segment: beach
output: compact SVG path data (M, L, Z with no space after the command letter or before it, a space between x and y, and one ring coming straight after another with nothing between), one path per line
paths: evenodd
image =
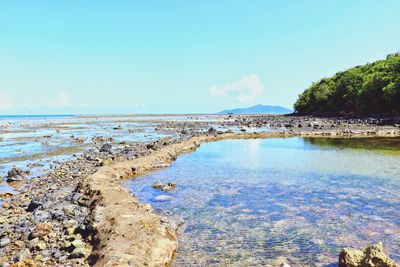
M115 132L119 136L119 131L138 132L138 124L151 135L152 130L160 135L141 142L124 141L123 136L116 140L112 135L105 137L90 135L84 137L90 141L82 141L82 152L65 153L65 157L36 177L28 177L28 167L22 168L22 172L8 173L9 185L18 184L11 192L2 194L1 225L1 241L2 261L11 264L15 261L31 261L38 266L71 265L77 266L119 264L123 266L164 266L171 263L176 252L177 243L176 232L180 224L171 218L163 217L153 213L150 205L141 203L120 184L123 180L138 176L153 170L165 167L180 155L194 150L203 143L227 139L245 139L300 136L342 138L377 137L400 137L399 123L396 118L374 119L321 118L285 116L208 115L183 115L136 118L93 117L91 123L108 125L107 131ZM68 129L59 125L74 125L79 118L72 117L63 122L49 123L48 119L43 120L52 132L52 137L34 137L37 138L57 139L57 131L63 131L67 136L71 136ZM26 131L32 126L23 126L18 129ZM6 125L12 122L5 120L2 125ZM45 160L45 156L40 154L40 160Z

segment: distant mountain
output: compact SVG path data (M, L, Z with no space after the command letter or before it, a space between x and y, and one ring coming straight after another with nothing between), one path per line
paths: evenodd
M256 105L248 108L239 108L221 111L222 112L218 112L218 114L231 114L229 113L236 114L288 114L293 112L293 110L280 106L260 105Z

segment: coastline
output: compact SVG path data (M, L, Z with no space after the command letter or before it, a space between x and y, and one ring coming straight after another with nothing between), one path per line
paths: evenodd
M364 121L332 118L334 119L303 117L271 116L215 116L221 120L206 123L193 121L177 122L168 121L160 123L161 127L171 132L176 133L176 137L165 137L145 143L137 143L114 147L107 141L95 143L82 154L71 160L64 161L52 171L26 182L26 186L17 194L5 199L0 214L2 239L9 242L1 248L4 253L0 258L0 262L19 264L25 262L37 266L72 265L79 266L166 266L171 264L177 245L176 230L179 226L168 218L153 214L150 205L141 203L125 189L120 184L123 180L138 176L160 167L160 163L174 161L179 155L195 150L200 144L227 139L243 139L287 137L362 138L387 137L400 137L400 128L396 125L380 125L380 120L370 119ZM249 132L258 128L266 125L271 127L270 131ZM232 131L235 126L236 132Z
M261 133L234 133L196 136L188 140L166 146L144 157L124 162L118 162L101 168L85 180L81 188L89 198L89 203L96 203L92 211L96 220L95 224L99 244L94 250L94 254L97 261L94 266L170 266L177 247L177 225L174 225L152 213L152 209L148 205L140 203L136 198L120 185L120 181L136 176L140 176L157 168L156 165L160 163L167 163L172 161L182 154L196 150L201 144L223 140L269 138L312 137L345 137L349 138L372 137L400 137L400 131L377 131L374 135L368 131L347 135L340 132L311 132L283 133L279 132Z

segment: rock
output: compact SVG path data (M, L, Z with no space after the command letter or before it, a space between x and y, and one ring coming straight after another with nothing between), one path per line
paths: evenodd
M353 249L347 248L343 249L339 256L339 267L399 267L400 265L397 264L392 260L385 255L383 251L383 245L381 241L376 244L371 245L362 250Z
M163 185L160 181L156 181L152 186L152 188L157 189L161 189Z
M39 242L39 238L36 237L36 238L31 239L29 242L29 248L34 249L35 247Z
M158 162L152 165L154 166L152 167L157 168L165 168L170 166L170 164L163 162Z
M36 250L44 250L47 246L45 242L41 241L40 241L36 243L34 247Z
M168 192L174 190L176 188L176 184L174 183L167 183L167 184L162 186L161 191L166 192Z
M212 134L215 133L216 133L216 129L212 127L208 129L208 133Z
M113 160L110 158L107 159L101 162L101 166L108 166L112 164Z
M159 195L154 198L156 201L160 201L160 202L164 201L168 201L172 199L172 197L167 195Z
M176 183L171 182L166 184L163 184L159 181L155 182L152 186L152 188L163 191L164 192L168 192L174 190L176 187Z
M40 223L36 225L36 234L38 237L42 237L46 236L51 232L53 228L52 225L51 225L47 223Z
M41 204L40 202L32 200L29 204L27 208L27 211L30 212L31 212L38 208Z
M15 258L17 261L22 262L29 259L30 257L31 259L31 254L29 249L27 248L19 250L16 254L15 257Z
M23 241L19 240L18 240L14 242L16 243L15 244L16 246L21 248L25 246L25 243Z
M107 144L102 145L100 149L100 152L111 152L112 150L112 145L109 143L105 143Z
M77 239L71 242L71 246L73 249L73 250L70 255L71 258L79 258L88 256L90 254L91 250L81 239Z
M10 244L10 242L11 242L9 238L4 238L0 239L0 247L4 247Z
M38 223L42 223L49 220L51 218L51 214L47 211L41 210L36 210L32 219L33 222L37 224Z
M151 149L156 150L157 149L155 145L156 144L147 144L146 147L147 149Z
M10 192L3 192L5 193L0 193L0 198L6 199L4 198L9 198L13 197L14 194Z
M90 254L90 249L89 249L85 247L78 247L80 248L76 248L71 252L70 257L73 258L78 258L85 257Z
M68 205L70 206L63 207L63 209L64 215L72 217L73 215L74 217L74 210L75 210L73 205Z
M28 260L23 260L23 261L12 264L10 267L35 267L37 266L32 260L26 259Z
M6 178L7 178L7 182L11 182L24 180L26 176L30 174L30 171L23 171L22 169L18 168L12 168L12 169L8 171Z

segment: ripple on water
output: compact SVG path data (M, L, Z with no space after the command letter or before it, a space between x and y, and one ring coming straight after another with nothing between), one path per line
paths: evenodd
M398 207L400 200L400 153L382 153L383 149L375 139L372 148L368 149L369 140L353 142L347 147L344 142L333 141L329 147L329 140L313 141L297 138L289 139L237 140L205 144L194 153L181 156L168 168L128 182L126 186L142 201L149 202L156 208L164 209L180 215L186 222L181 230L176 266L264 266L284 259L294 266L328 266L336 261L341 248L349 246L360 247L378 241L384 241L386 253L399 262L400 218ZM151 188L151 184L158 180L164 183L173 181L177 183L177 191L169 193L171 200L159 203L154 199L161 193ZM391 152L398 150L391 148ZM386 147L389 141L385 140Z

